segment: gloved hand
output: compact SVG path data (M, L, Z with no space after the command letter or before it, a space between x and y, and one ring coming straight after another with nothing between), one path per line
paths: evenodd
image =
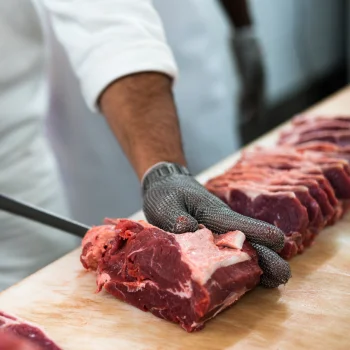
M237 70L240 77L241 89L239 95L240 124L245 124L251 121L256 121L261 120L264 108L264 98L265 80L262 54L260 49L258 40L250 27L244 27L242 28L237 28L231 42L233 53L236 60Z
M169 232L177 233L192 232L198 229L198 224L202 224L215 233L222 234L230 231L239 230L245 233L247 239L256 250L259 256L259 264L263 271L260 283L264 286L273 288L286 283L291 276L289 264L273 251L279 251L284 245L284 234L275 226L243 216L233 211L223 202L208 191L193 178L186 168L172 163L161 162L155 165L145 174L142 183L144 204L143 209L147 220L152 224Z

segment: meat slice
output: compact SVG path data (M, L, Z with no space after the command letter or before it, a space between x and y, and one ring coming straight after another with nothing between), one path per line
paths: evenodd
M293 186L304 186L308 188L310 194L318 204L313 203L312 206L308 210L310 223L315 229L319 230L331 222L335 214L335 211L331 205L334 205L324 188L326 187L336 201L332 188L327 179L323 175L309 174L305 174L301 172L293 170L285 170L265 168L243 167L235 166L222 175L234 181L241 181L247 180L270 185Z
M333 143L340 146L350 146L350 129L346 130L311 130L307 132L299 134L295 133L292 134L288 137L284 136L280 143L291 146L317 140L320 141Z
M292 171L297 172L306 176L314 176L317 180L324 191L327 195L329 201L334 210L334 214L328 224L332 224L342 216L344 211L343 208L343 201L338 200L337 196L328 176L332 179L336 187L338 193L342 185L336 183L336 175L329 172L327 168L323 169L320 167L309 162L291 162L287 160L278 160L271 158L273 159L262 159L250 161L241 161L236 167L253 167L259 169L269 169L281 171ZM343 171L336 168L335 171L340 173L342 179Z
M305 143L301 145L297 145L293 147L296 151L300 152L307 151L312 151L326 153L337 153L343 151L344 149L346 153L350 152L350 147L339 147L339 146L329 142L319 141L315 140L317 141L311 141L307 143Z
M280 137L279 144L284 144L293 145L306 142L313 140L320 140L324 137L328 137L331 135L337 135L337 132L349 132L350 128L350 119L347 121L328 119L322 119L320 120L309 120L308 122L298 125L292 125L281 132ZM318 137L318 133L320 133L320 139Z
M311 194L309 188L304 184L312 185L307 182L301 180L297 181L277 180L267 179L262 176L248 174L240 175L230 173L224 177L237 184L245 184L264 189L273 192L292 191L307 210L309 223L308 228L317 233L319 231L325 226L325 221L323 217L321 209L317 201Z
M307 233L309 222L307 209L303 205L297 195L292 191L288 189L284 190L277 186L264 187L257 184L231 181L223 176L211 180L205 185L207 189L228 204L231 209L243 215L264 221L279 227L286 235L284 248L279 254L286 259L290 259L298 253L304 250L303 241ZM300 191L307 193L307 188L299 188Z
M36 347L36 346L31 344L27 341L17 337L12 334L7 333L0 331L0 350L41 350Z
M297 150L290 147L281 147L274 149L257 148L244 152L236 164L222 175L208 181L206 185L207 189L228 204L231 209L244 215L268 222L280 228L287 237L284 250L279 254L287 259L311 245L319 231L326 225L332 224L338 220L349 206L350 194L350 174L349 163L345 160L334 156L334 146L333 152L323 152L305 149ZM291 236L295 240L291 246ZM294 249L287 249L287 247L294 246ZM327 146L328 151L332 148Z
M31 343L27 340L22 339L9 333L6 333L2 331L0 331L0 350L39 350L41 349Z
M284 249L279 254L288 259L312 244L318 232L325 226L334 224L350 207L350 116L320 116L300 115L293 118L291 125L283 130L275 147L269 148L257 147L248 151L243 152L239 160L223 174L208 181L206 185L207 189L225 202L234 210L242 214L268 222L282 229L286 236Z
M232 304L259 283L262 272L259 266L256 253L240 231L231 232L218 236L202 226L197 232L178 235L167 232L141 221L133 221L125 219L107 219L105 225L94 227L88 231L82 242L81 262L86 269L96 271L98 291L103 288L116 297L144 311L149 311L156 316L180 324L187 332L203 329L204 323Z
M303 124L310 124L317 125L321 122L328 121L339 121L347 123L350 125L350 116L348 115L313 115L311 114L308 113L304 114L300 114L293 117L291 122L293 126L299 126Z
M350 170L348 162L345 160L324 156L322 153L309 151L301 153L287 147L281 148L277 150L257 149L253 151L244 153L238 164L243 165L259 165L268 166L272 168L283 169L287 170L294 169L302 170L307 168L309 173L321 171L329 181L334 189L336 195L338 199L346 200L350 200ZM315 169L310 171L310 169Z
M296 151L302 154L303 153L312 151L313 152L318 152L320 156L322 155L328 158L332 158L345 160L350 165L350 146L341 147L335 144L329 142L319 141L311 141L304 143L295 145L294 148Z
M10 315L0 311L0 350L4 349L9 350L9 349L24 350L61 350L53 341L48 338L44 331L37 326L26 321L20 319L12 315Z

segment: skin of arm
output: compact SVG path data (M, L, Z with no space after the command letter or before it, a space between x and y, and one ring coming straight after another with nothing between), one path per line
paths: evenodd
M140 180L146 171L153 165L162 161L172 162L187 166L182 146L180 127L172 92L172 80L167 76L161 73L145 72L126 76L110 84L102 93L99 100L99 106L113 132L117 138Z

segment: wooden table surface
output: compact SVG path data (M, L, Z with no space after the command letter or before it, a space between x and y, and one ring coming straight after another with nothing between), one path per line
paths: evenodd
M159 319L119 301L103 292L95 295L95 275L84 271L79 261L79 249L72 252L0 294L0 309L12 313L43 326L51 337L65 350L173 349L331 349L350 349L350 214L336 225L321 232L313 247L291 261L293 276L287 285L274 290L266 290L259 287L242 298L238 303L209 322L203 330L197 333L188 334L177 325ZM335 114L350 112L350 86L310 109L308 112ZM233 155L200 175L198 179L203 181L219 173L232 164L238 155ZM257 141L265 145L273 143L277 134L275 130ZM138 213L133 218L140 218L142 214Z

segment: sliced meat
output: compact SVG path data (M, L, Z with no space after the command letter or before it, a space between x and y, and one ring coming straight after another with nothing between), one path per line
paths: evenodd
M292 123L294 126L298 126L302 124L312 124L316 125L321 122L324 121L339 121L348 123L350 126L350 116L348 115L320 115L310 114L306 113L308 114L304 114L296 115L296 116L292 118Z
M339 146L332 143L319 141L313 141L294 146L297 152L302 153L309 151L317 152L329 158L342 159L346 161L350 164L350 146L343 147L339 147Z
M312 238L325 226L326 222L324 218L320 207L316 199L311 194L309 187L302 185L306 183L311 186L311 184L305 181L294 181L294 184L289 181L285 181L276 179L274 181L261 175L259 176L255 175L251 176L248 174L241 175L227 174L223 177L239 185L243 183L253 187L258 185L259 187L271 192L292 191L307 210L309 223L307 230L305 233L305 240L303 237L303 245L307 248L311 243L310 233ZM317 193L318 195L321 190L318 185L312 184L318 189ZM325 197L327 196L323 193Z
M298 252L303 252L303 237L306 235L309 223L308 214L307 210L303 205L298 197L294 192L285 190L278 191L278 186L274 187L268 188L251 183L235 182L222 177L211 180L206 184L206 188L229 205L231 209L243 215L264 221L279 227L286 235L285 245L292 245L294 249L288 249L288 252L293 252L293 256ZM293 257L283 255L285 259ZM301 190L307 192L306 188Z
M307 122L300 125L293 125L286 129L281 132L280 137L279 144L287 144L291 145L294 144L298 144L300 139L301 140L304 138L309 138L313 140L315 139L313 135L318 132L323 132L325 136L327 132L328 133L336 131L350 131L350 120L348 121L326 119L324 120L316 120Z
M234 210L248 216L260 219L275 225L282 229L287 237L284 248L279 254L284 257L292 257L298 252L302 252L303 248L311 245L316 235L324 226L334 224L350 207L350 116L321 116L299 115L292 119L292 124L281 133L277 146L269 148L259 147L243 152L239 160L223 174L208 181L205 187L225 202ZM307 211L302 213L302 208Z
M45 333L39 326L35 325L11 315L5 313L0 310L0 349L2 349L1 345L6 344L7 348L5 346L4 349L33 350L61 350ZM10 348L14 344L18 348Z
M285 185L306 186L309 190L310 195L316 200L321 212L321 213L315 213L314 219L309 220L312 222L320 229L324 226L332 222L335 215L335 211L332 207L338 202L335 197L333 189L326 178L322 175L305 174L296 170L285 170L266 168L259 168L239 166L235 166L229 170L222 176L231 176L234 181L248 179L252 181L273 185Z
M285 145L291 146L310 142L311 141L321 141L326 142L333 143L341 147L350 146L350 130L338 130L334 131L330 130L312 130L308 132L300 134L293 134L288 137L284 137L281 141Z
M295 150L286 147L282 149L282 147L277 150L264 150L258 149L251 152L245 152L237 164L246 165L250 165L265 164L272 168L284 169L286 170L295 169L304 170L305 168L312 169L317 173L320 171L324 174L331 184L338 199L346 200L350 200L350 171L348 162L345 160L335 158L327 157L317 152L306 152L300 153Z
M37 347L27 340L25 340L14 335L0 330L0 350L39 350L41 349Z

